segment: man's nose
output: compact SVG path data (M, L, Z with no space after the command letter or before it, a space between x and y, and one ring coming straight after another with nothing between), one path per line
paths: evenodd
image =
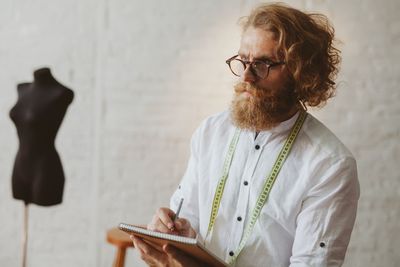
M242 81L244 82L248 82L252 83L255 82L256 78L251 69L250 65L247 65L246 68L243 73L241 77Z

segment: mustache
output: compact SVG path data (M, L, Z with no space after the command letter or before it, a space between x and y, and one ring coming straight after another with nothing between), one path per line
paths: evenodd
M244 92L248 92L252 95L258 98L261 97L269 95L269 94L268 90L262 88L257 86L257 85L245 82L239 82L233 87L237 96Z
M255 85L245 82L239 82L234 85L234 91L238 94L242 93L247 91L248 92L254 95L260 94L263 89Z

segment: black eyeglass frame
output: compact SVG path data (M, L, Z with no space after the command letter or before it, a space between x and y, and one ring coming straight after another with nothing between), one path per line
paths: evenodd
M261 60L247 61L237 58L240 55L236 55L226 60L226 65L227 63L232 73L236 76L240 77L242 75L239 75L232 70L231 63L234 60L241 62L244 68L243 72L244 71L246 70L248 64L250 66L250 70L253 75L261 79L268 77L270 70L271 67L273 67L285 64L285 62L283 61L269 63L266 61L271 61L269 60ZM266 65L267 67L267 71L265 75L263 77L258 75L257 74L254 70L254 66L252 65L255 63L261 63Z

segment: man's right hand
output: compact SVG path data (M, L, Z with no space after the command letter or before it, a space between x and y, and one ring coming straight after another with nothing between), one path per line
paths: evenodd
M196 232L191 226L190 222L186 219L182 218L178 218L174 221L175 212L168 208L163 207L158 209L153 217L151 221L147 226L148 230L154 231L171 234L174 234L187 237L194 238L196 237Z
M196 267L202 267L207 265L190 256L176 248L170 245L164 245L161 252L159 248L158 249L145 242L140 238L131 236L135 247L137 248L143 261L152 267ZM196 237L196 232L191 226L189 220L182 218L177 218L174 222L175 212L168 208L159 208L156 212L151 221L147 226L148 230L194 238Z

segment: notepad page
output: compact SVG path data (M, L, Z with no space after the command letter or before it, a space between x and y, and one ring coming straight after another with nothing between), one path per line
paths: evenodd
M122 223L121 222L119 226L121 230L122 229L125 229L132 232L133 233L138 233L143 234L154 237L163 239L168 240L179 242L186 244L197 244L197 239L180 236L157 232L152 231L142 228L127 224Z

